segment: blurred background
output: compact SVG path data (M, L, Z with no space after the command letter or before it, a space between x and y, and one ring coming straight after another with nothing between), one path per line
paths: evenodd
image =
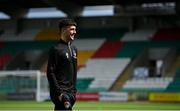
M73 43L78 49L78 74L77 87L78 91L77 98L80 101L147 101L170 102L180 102L180 0L92 0L1 0L0 3L0 100L29 100L44 101L49 100L49 96L48 85L46 77L46 72L48 53L49 48L58 40L58 21L63 18L72 18L78 23L76 39Z

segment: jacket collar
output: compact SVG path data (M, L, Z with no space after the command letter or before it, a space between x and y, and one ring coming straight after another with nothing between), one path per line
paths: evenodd
M68 42L63 41L65 40L60 39L58 43L60 43L68 45Z

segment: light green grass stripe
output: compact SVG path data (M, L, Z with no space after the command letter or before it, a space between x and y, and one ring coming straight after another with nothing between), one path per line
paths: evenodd
M180 110L72 110L75 111L180 111ZM53 111L51 110L19 110L22 111ZM0 110L1 111L20 111L18 110ZM62 111L62 110L61 109L61 111Z
M141 111L159 111L163 110L170 111L180 111L180 103L164 103L146 102L82 102L78 101L78 103L77 101L74 107L73 106L74 111L86 111L90 110L97 111L118 111L129 111L131 110L136 111L140 110ZM11 111L13 110L20 111L18 110L23 111L39 111L43 110L48 111L50 110L53 111L53 109L54 105L50 101L46 102L26 101L0 101L0 111Z

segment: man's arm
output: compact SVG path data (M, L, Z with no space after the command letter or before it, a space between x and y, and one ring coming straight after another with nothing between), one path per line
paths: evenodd
M53 88L56 93L56 94L61 95L62 92L60 87L56 78L57 65L56 61L57 63L57 55L58 57L57 52L53 47L51 50L50 48L49 55L48 63L47 70L47 77L49 82L50 88Z
M74 59L76 59L73 64L74 64L74 72L73 81L74 89L73 87L73 92L75 95L77 91L76 87L77 77L77 60L78 52L76 47L74 45L73 48L74 52L75 50L75 54L74 57L75 55Z

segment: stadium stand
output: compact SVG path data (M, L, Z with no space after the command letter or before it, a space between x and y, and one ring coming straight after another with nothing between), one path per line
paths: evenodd
M119 58L124 57L128 57L132 58L137 56L145 47L147 44L147 42L125 42L122 48L118 50L117 54L115 56Z
M175 76L173 80L169 85L166 90L168 92L179 92L180 90L180 68L178 68L176 72Z
M168 77L166 78L151 78L141 79L143 78L139 79L133 78L133 79L126 81L126 82L123 87L121 91L136 92L161 92L165 91L168 86L173 80L170 76L168 79Z
M57 43L53 41L7 41L2 43L4 43L4 46L1 50L1 52L5 53L7 52L11 53L19 51L34 50L39 50L37 49L42 50L46 49L45 50L49 48L54 44L52 43Z
M12 59L12 56L8 54L2 54L4 55L0 55L0 69L3 69L6 64Z
M179 46L178 42L175 41L174 43L166 42L167 41L162 42L150 41L146 41L142 42L138 41L133 41L129 42L129 41L124 42L116 41L105 41L105 39L77 39L73 44L77 46L80 50L79 53L79 57L81 61L78 62L78 63L81 68L81 65L86 66L86 61L92 57L93 58L112 58L116 57L120 58L125 57L133 58L137 56L145 47L177 47ZM2 49L6 52L10 52L13 50L20 50L18 51L29 50L39 49L42 50L47 49L52 45L53 41L49 42L51 41L33 41L29 42L25 41L21 42L20 41L18 42L7 42L3 43L8 47ZM47 63L45 61L43 67L44 70L45 68ZM92 83L93 80L87 80L89 84ZM80 80L82 81L86 81L86 79L84 80ZM104 90L103 87L102 90ZM108 89L107 87L106 91ZM109 49L109 53L108 51ZM83 59L84 57L84 61Z
M22 67L20 68L27 69L25 68L26 66L26 58L25 54L29 52L29 51L33 52L29 54L29 56L36 57L35 54L36 56L35 52L39 51L38 50L43 52L44 51L45 51L51 47L51 45L55 42L51 41L43 41L45 42L41 41L6 41L5 43L4 41L4 46L1 50L1 53L7 53L12 55L13 56L11 62L10 60L8 64L6 64L6 68L9 69L19 69L19 65L20 65L22 65ZM34 69L38 69L34 67L36 66L32 66L33 68ZM37 59L38 61L42 59L42 56L41 59ZM20 62L21 61L22 64L20 64ZM37 65L39 63L35 64ZM46 53L45 55L47 55ZM43 62L42 60L41 62ZM18 66L17 63L18 64L19 64Z
M140 29L132 32L129 32L125 33L123 37L122 36L121 41L125 42L126 41L149 41L151 39L154 34L156 30L154 29L142 29L140 30Z
M93 58L87 61L86 67L81 68L78 73L78 78L92 78L94 79L89 86L87 90L92 92L93 91L108 91L108 90L116 79L119 74L121 74L121 73L130 61L130 59L126 59L108 58Z
M0 40L3 41L33 41L36 35L40 30L41 29L27 29L22 31L21 33L17 34L16 34L14 30L10 29L6 31L5 32L5 33L1 35Z
M145 92L147 97L149 93L164 92L162 93L170 92L179 94L180 90L180 45L179 41L180 39L179 16L179 1L177 0L170 2L149 0L148 2L144 0L129 2L128 0L108 2L109 0L103 2L101 1L81 1L75 2L71 0L70 4L67 2L63 3L76 8L76 3L77 5L77 10L68 10L69 8L60 8L56 5L56 8L61 10L66 13L68 17L73 17L78 23L76 39L73 43L78 48L78 74L77 87L79 92L106 92L114 91L121 92L121 91L126 92L130 95L135 92L141 94ZM25 2L19 1L20 4L7 4L0 9L11 17L9 20L0 20L0 70L32 70L37 69L44 73L46 72L48 55L47 51L58 39L57 21L62 18L46 18L30 19L26 18L20 19L15 17L21 17L22 12L29 12L29 11L21 9L24 6L31 8L30 5L33 2L28 2L29 0ZM18 86L32 85L33 88L36 87L36 82L31 80L35 77L29 78L17 77L22 81L20 82L15 76L2 76L0 82L0 93L8 93L21 92L21 90L30 90L28 89L18 89ZM86 17L79 15L79 10L84 10L86 5L98 5L102 5L106 4L113 5L113 11L114 15L110 16L102 16ZM55 3L59 4L61 2L57 0L51 2L48 0L41 0L35 5L37 9L38 6L44 7L48 6L52 7ZM143 67L147 71L148 69L148 75L142 78L138 78L134 76L135 69L142 68ZM161 74L157 76L157 65L158 61L163 66L159 68ZM13 12L9 9L12 5L13 6L20 10ZM144 72L142 70L138 70L141 76ZM118 6L114 6L114 2ZM110 95L106 95L107 98ZM7 6L7 8L2 9Z
M78 78L77 81L76 85L79 92L87 92L89 87L89 86L94 79L95 78Z
M100 46L101 48L101 45L105 42L105 38L96 38L92 39L88 38L87 39L77 38L78 39L73 42L73 43L78 49L78 50L82 51L86 50L84 51L88 50L92 50L96 51Z
M80 69L82 67L84 67L88 59L91 58L91 57L94 53L96 51L92 51L86 50L88 51L78 51L78 56L79 60L78 58L78 64L79 68L78 69Z
M122 38L124 34L125 33L129 30L126 28L101 28L97 29L96 27L96 29L94 28L90 29L92 28L88 28L84 29L79 29L78 33L79 31L78 37L81 38L102 38L102 39L106 38L108 40L120 40L121 36Z
M93 56L92 58L107 58L114 57L119 49L122 47L123 43L119 41L106 41L106 43L105 41L103 45L102 43L102 45L96 52Z
M3 41L10 40L8 39L12 40L15 35L15 31L12 29L7 29L8 31L5 30L5 31L1 36L0 40Z
M170 42L166 41L157 41L159 42L153 41L146 41L142 42L138 41L133 41L129 42L129 41L124 42L118 41L108 41L110 40L105 41L105 39L99 39L95 38L97 39L80 39L76 40L73 44L77 46L80 51L79 57L81 61L77 62L80 64L77 66L81 67L81 65L84 66L86 65L86 61L91 57L93 58L97 58L118 57L118 58L127 57L133 58L137 56L145 47L179 47L179 46L178 42L174 41ZM16 50L22 51L27 50L35 50L39 49L42 50L47 49L52 45L53 41L24 41L20 42L5 42L3 43L6 47L1 51L8 52L12 52ZM42 69L46 69L46 62L44 62L44 64ZM44 38L40 38L43 40L44 40ZM42 34L43 30L40 35ZM84 61L83 59L84 57Z
M168 40L180 40L180 35L179 31L180 33L180 28L161 28L163 29L159 29L155 34L152 39L157 41Z
M42 40L40 41L45 40L58 40L58 29L48 28L42 30L38 33L37 34L35 37L35 40Z

